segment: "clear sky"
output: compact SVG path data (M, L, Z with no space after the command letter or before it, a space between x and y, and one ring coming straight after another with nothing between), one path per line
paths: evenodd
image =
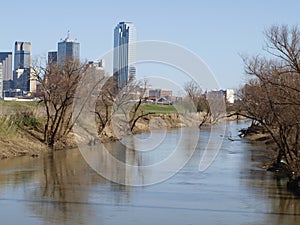
M179 0L168 1L158 0L144 1L116 0L112 1L88 0L80 1L59 0L43 1L29 0L23 1L22 0L1 1L1 22L0 51L12 51L15 40L32 42L33 56L45 56L49 50L56 50L58 41L67 36L67 31L71 30L71 36L81 42L81 58L91 60L97 59L113 48L113 30L118 21L131 21L137 26L137 40L161 40L176 43L189 49L202 58L214 73L221 88L237 88L245 79L242 62L239 54L247 54L251 55L261 53L264 44L263 31L271 25L278 24L298 25L300 18L299 13L300 1L296 0L214 0L203 1L199 0Z

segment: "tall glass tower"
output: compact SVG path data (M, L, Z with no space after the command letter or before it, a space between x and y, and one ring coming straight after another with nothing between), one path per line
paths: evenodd
M121 22L114 28L114 50L113 71L113 75L117 77L118 88L121 88L128 83L129 80L135 79L136 75L136 67L135 63L136 59L136 48L135 44L136 40L136 29L133 23L129 22Z
M80 43L70 38L70 32L68 32L68 36L62 41L58 43L58 47L57 58L59 64L63 64L64 60L80 60Z

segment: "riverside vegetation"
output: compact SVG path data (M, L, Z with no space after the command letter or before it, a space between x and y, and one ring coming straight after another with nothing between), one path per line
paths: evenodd
M0 156L1 159L17 156L25 156L23 155L36 156L42 152L64 149L70 149L77 146L73 139L73 133L71 132L67 135L58 141L51 147L44 143L42 138L44 134L42 129L45 125L45 117L44 106L37 102L19 102L1 101L0 104L1 108L0 125L0 143L1 147ZM149 132L149 121L152 121L151 127L155 129L160 129L164 128L168 129L177 128L188 126L193 126L199 122L203 123L203 120L206 119L206 113L198 113L188 114L188 116L181 116L177 113L177 109L172 105L155 105L141 104L141 110L145 111L145 116L141 117L135 125L133 133ZM100 137L103 142L112 141L117 139L111 127L107 126L106 129L101 130ZM97 120L97 116L95 116L95 120Z
M264 56L243 57L245 65L245 71L249 78L248 82L240 91L239 95L240 101L237 113L245 116L253 120L253 126L249 129L257 133L266 133L271 140L272 145L270 155L274 155L274 159L272 165L268 168L285 176L288 180L288 188L300 195L300 91L300 34L298 26L290 27L284 25L282 26L273 26L265 31L266 45L265 49L268 55ZM257 128L261 132L256 132Z

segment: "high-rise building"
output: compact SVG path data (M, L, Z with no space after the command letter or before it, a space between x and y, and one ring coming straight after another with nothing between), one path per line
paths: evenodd
M52 51L48 52L48 63L56 63L57 61L57 51Z
M31 43L29 42L15 42L14 62L14 70L21 69L26 69L30 68L31 64L31 58L32 60L31 51Z
M30 42L15 42L14 63L14 70L13 74L14 88L26 92L30 92L28 91L34 92L36 89L36 79L32 77L31 70L32 63L31 44Z
M12 52L0 52L0 63L2 63L2 77L4 81L11 80L12 78Z
M62 41L58 43L58 47L57 58L59 64L61 64L65 61L63 60L80 60L80 43L70 38L70 32L68 32L68 36Z
M2 62L0 62L0 99L4 98L3 97L3 74L2 67L3 69L2 65Z
M117 77L118 88L120 88L127 84L129 80L135 79L136 73L136 68L135 64L136 58L136 48L135 44L136 38L136 29L133 23L129 22L121 22L114 28L114 44L113 75Z

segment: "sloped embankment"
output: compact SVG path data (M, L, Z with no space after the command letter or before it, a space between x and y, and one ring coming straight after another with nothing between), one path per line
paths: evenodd
M11 157L27 155L34 156L43 151L48 151L48 149L45 145L35 138L24 132L18 124L16 117L10 116L2 116L0 119L0 159L8 158Z

